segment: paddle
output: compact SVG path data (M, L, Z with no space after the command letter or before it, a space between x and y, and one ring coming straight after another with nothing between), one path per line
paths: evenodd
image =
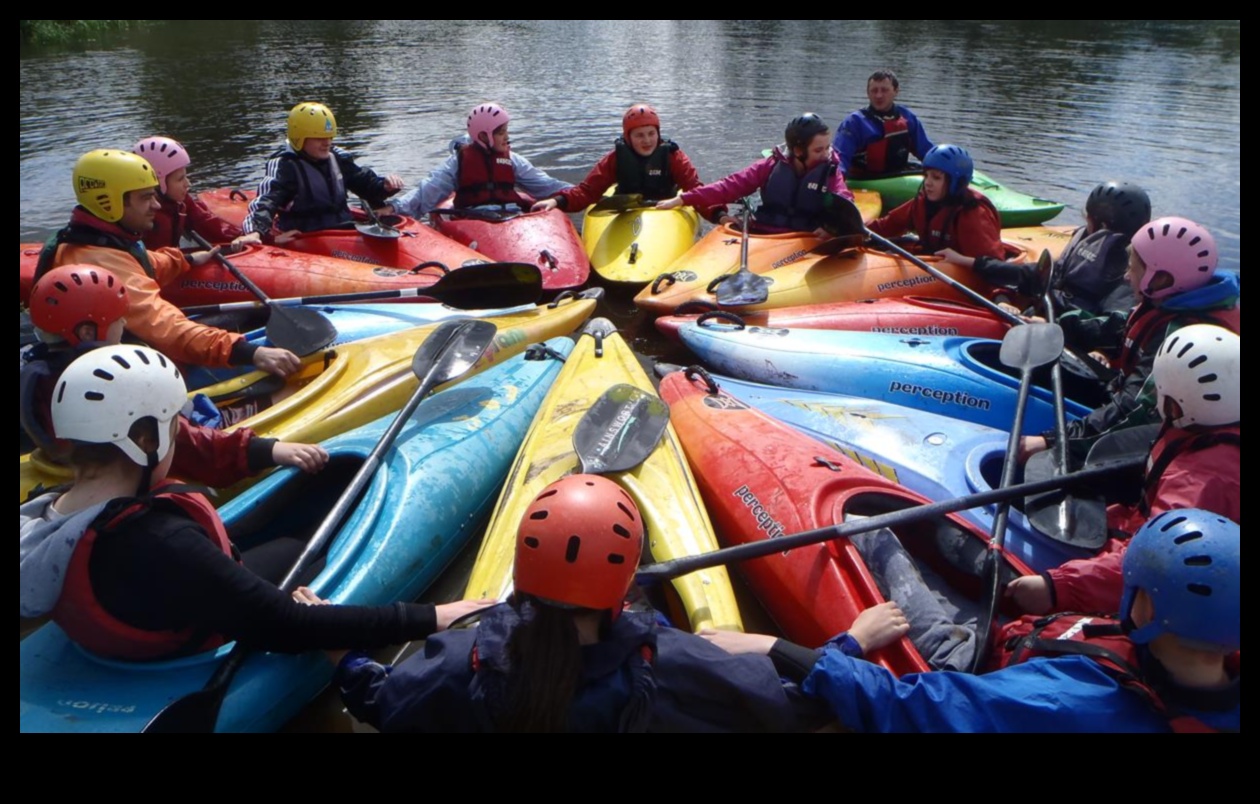
M740 267L737 273L723 277L716 283L716 296L718 304L724 306L744 306L765 303L768 298L768 289L771 283L769 279L749 271L749 226L751 211L751 199L745 199L742 220L742 233Z
M429 211L431 216L459 217L491 222L503 222L520 216L526 213L519 211L510 211L506 209L499 210L475 208L440 208Z
M618 384L607 389L581 419L573 434L573 446L578 458L581 474L601 474L627 471L642 463L655 449L663 437L669 422L669 407L663 400L647 391L628 384Z
M267 338L274 346L288 350L300 356L310 355L333 343L337 335L336 327L325 317L316 311L302 308L289 308L275 304L246 276L221 253L216 251L215 258L263 304L269 307L270 313L266 330ZM190 230L185 233L203 249L214 249L203 237L194 231Z
M447 321L438 326L419 348L413 360L412 369L420 382L418 388L387 429L342 495L309 540L303 552L279 586L282 592L291 592L298 586L298 580L314 559L322 552L375 474L384 454L390 449L421 402L436 386L460 377L473 367L492 343L497 328L487 320L464 320ZM203 688L178 699L159 712L143 729L143 733L206 733L214 731L224 697L235 674L252 650L237 642Z
M370 221L370 224L355 224L356 231L365 236L378 239L399 239L404 232L394 227L385 225L377 215L375 211L366 200L359 199L360 206Z
M1010 432L999 489L1006 489L1014 484L1018 454L1028 398L1031 390L1033 370L1057 360L1063 351L1063 334L1057 324L1044 323L1013 327L1002 341L1000 360L1006 366L1020 369L1021 377L1014 421ZM988 582L988 594L985 618L979 624L978 636L979 644L971 671L978 672L987 655L991 629L1000 599L1001 575L999 561L1004 545L1011 504L1007 501L999 505L985 559L985 571Z
M637 194L616 194L605 197L590 207L587 212L588 216L610 215L625 212L655 208L655 202L645 200L644 195Z

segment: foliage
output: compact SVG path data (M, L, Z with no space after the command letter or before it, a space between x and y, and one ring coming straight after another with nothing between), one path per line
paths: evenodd
M106 32L124 30L138 26L148 21L140 20L20 20L20 41L41 44L65 43L77 39L93 37Z

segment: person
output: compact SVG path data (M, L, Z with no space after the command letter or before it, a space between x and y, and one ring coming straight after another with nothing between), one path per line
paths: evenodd
M1134 234L1151 220L1151 203L1147 192L1138 185L1126 182L1110 181L1096 185L1087 198L1085 225L1077 229L1054 264L1057 280L1050 290L1057 315L1079 310L1092 315L1102 315L1114 312L1128 313L1138 301L1126 277L1128 265L1128 247ZM970 267L983 279L991 284L1006 287L1028 297L1039 299L1044 290L1033 263L1013 263L987 256L972 258L947 248L943 254L949 261Z
M99 347L117 345L123 340L128 307L126 286L107 270L91 265L67 265L52 270L33 286L29 307L32 322L40 342L23 356L19 386L19 418L30 440L51 461L65 464L70 458L71 444L55 436L51 412L53 395L62 374L75 359ZM260 438L247 427L227 432L193 424L186 415L181 415L175 441L179 447L171 469L175 476L217 488L226 487L274 466L292 466L314 474L326 466L329 454L320 446Z
M759 191L762 203L753 215L751 229L759 233L809 232L824 238L832 236L830 210L835 196L852 201L854 197L838 168L840 160L830 144L830 129L817 114L807 113L790 120L785 130L785 142L774 149L770 156L738 172L711 184L699 187L657 204L657 209L674 209L684 205L704 210L737 201Z
M176 140L161 135L142 139L131 150L146 160L153 168L159 180L159 200L161 207L155 218L154 227L143 237L146 248L180 247L185 232L195 232L208 242L219 244L245 238L239 226L218 216L192 192L188 171L191 161L186 148Z
M685 191L702 186L698 173L690 160L677 144L661 136L660 119L656 109L646 104L636 104L626 111L622 119L622 136L615 141L613 150L603 157L581 183L535 204L532 210L541 211L558 208L566 212L579 211L597 202L611 186L616 185L618 194L627 195L633 194L642 195L645 201L654 202L674 197L680 190ZM723 206L706 211L705 217L716 224L725 213Z
M867 179L905 171L911 154L922 160L933 146L917 116L907 108L896 103L900 88L899 81L893 70L881 69L870 75L867 84L868 107L851 113L845 118L836 134L833 147L839 155L841 172L849 179Z
M442 608L404 603L375 607L305 605L312 597L307 589L293 597L273 585L306 545L297 539L278 539L247 552L239 563L222 522L206 496L167 480L175 452L174 433L186 391L177 367L162 354L142 346L118 345L93 350L70 365L60 379L52 410L55 431L75 444L71 460L76 476L69 490L42 496L20 507L20 616L35 617L48 614L78 646L107 659L134 661L164 660L198 653L235 640L257 649L288 653L347 647L382 647L425 637L478 604L459 604Z
M1138 733L1240 731L1240 528L1215 514L1193 510L1168 512L1141 527L1124 558L1124 594L1117 619L1096 615L1021 618L1005 626L995 644L994 671L982 675L945 671L914 674L900 678L844 649L845 634L826 644L803 669L802 691L827 702L842 725L857 732ZM766 638L722 634L721 642L727 650L760 654L766 651Z
M1110 526L1121 538L1111 540L1099 556L1065 563L1042 574L1018 579L1009 584L1006 594L1024 613L1043 614L1058 611L1114 611L1124 588L1121 567L1128 536L1149 519L1177 509L1199 509L1241 523L1240 429L1241 399L1240 336L1222 327L1195 323L1170 335L1155 358L1152 375L1163 425L1150 453L1142 495L1136 506L1113 505L1109 512Z
M382 176L357 164L351 154L333 145L338 129L332 111L322 103L302 102L290 109L287 124L287 144L270 157L256 196L251 202L242 228L250 237L244 242L259 241L284 245L301 233L328 229L347 228L354 223L347 204L350 193L354 193L374 208L384 206L387 198L404 188L404 181L397 175Z
M1217 270L1218 248L1209 230L1183 217L1165 217L1150 222L1135 235L1129 249L1128 280L1140 303L1130 312L1093 316L1081 313L1059 317L1068 345L1086 351L1097 351L1111 356L1116 375L1108 387L1109 400L1086 417L1067 423L1070 454L1083 459L1094 442L1104 433L1154 422L1158 418L1150 377L1155 357L1169 334L1194 323L1214 323L1240 334L1240 280L1235 273ZM1021 439L1021 460L1053 446L1056 434L1052 431Z
M515 593L508 602L483 612L477 628L451 631L427 641L423 650L391 669L354 652L342 658L333 679L351 715L384 732L513 732L788 731L825 724L825 714L803 700L795 686L782 684L773 664L762 657L733 657L695 635L660 626L652 611L622 610L643 550L644 525L633 499L612 480L592 475L573 475L552 483L537 496L522 518L517 540L513 574Z
M300 359L289 350L251 345L243 335L194 322L161 296L161 288L176 281L190 270L215 258L217 251L198 251L186 256L177 248L146 249L142 237L152 229L161 206L158 197L159 179L146 159L126 151L101 149L86 153L76 162L72 176L78 203L67 226L55 234L41 250L35 272L36 281L56 266L90 264L107 269L128 287L127 327L132 334L179 363L211 367L250 366L268 373L286 377L300 368Z
M924 177L921 189L914 198L871 223L868 230L888 239L912 232L918 235L920 252L947 255L949 250L967 257L1007 258L1007 247L1002 244L1000 214L988 198L970 186L974 171L974 163L969 153L958 145L944 144L933 147L923 158Z
M490 208L495 207L510 211L527 211L533 207L537 199L550 197L569 189L572 185L552 177L512 149L509 132L511 115L498 103L483 103L472 109L466 119L466 133L450 143L451 156L417 186L390 203L387 212L417 218L430 213L454 193L453 206L458 209Z

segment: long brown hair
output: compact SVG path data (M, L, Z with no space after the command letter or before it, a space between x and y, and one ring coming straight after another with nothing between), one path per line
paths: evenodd
M507 682L506 709L496 725L500 731L511 733L562 733L568 731L570 707L581 677L582 659L577 628L574 622L575 611L545 604L528 595L519 595L514 604L520 616L520 623L509 637L508 650L511 664Z

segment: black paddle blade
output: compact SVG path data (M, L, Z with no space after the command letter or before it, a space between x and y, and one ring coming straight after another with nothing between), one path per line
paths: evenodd
M180 698L158 713L141 731L146 734L201 734L214 733L226 688L204 688Z
M824 211L825 219L830 230L838 237L853 236L860 236L865 240L866 230L862 215L855 203L846 198L840 196L828 195L828 203Z
M621 384L609 388L591 407L578 424L573 437L573 446L579 460L582 472L597 474L626 471L642 463L655 449L663 437L669 423L669 409L667 404L657 396L631 385Z
M654 208L654 203L645 200L642 194L617 194L601 199L588 210L587 215L609 215L639 209Z
M1059 358L1063 351L1065 343L1062 330L1057 324L1041 323L1034 323L1015 327L1008 331L1002 342L999 357L1003 365L1021 370L1029 370L1049 364Z
M744 267L738 272L725 278L717 287L716 298L719 305L727 307L739 307L765 303L768 298L768 290L773 281L768 278L754 273Z
M338 333L331 321L322 314L312 309L297 307L285 307L275 304L269 304L270 314L265 334L272 345L288 350L301 357L313 354L325 348L334 342Z
M1025 498L1024 511L1030 523L1036 530L1049 538L1064 544L1092 551L1100 550L1108 538L1106 500L1093 489L1072 489L1062 488ZM1026 483L1039 482L1063 476L1056 465L1054 451L1048 450L1034 455L1026 462L1023 479Z
M1048 292L1053 289L1055 277L1054 264L1053 258L1051 254L1047 249L1043 249L1038 259L1036 266L1036 273L1038 280L1038 285L1044 292Z
M366 237L382 240L394 240L398 239L402 236L402 232L396 229L389 228L376 223L371 224L358 224L355 228L357 232Z
M489 263L465 266L445 275L430 287L422 290L422 294L431 297L444 304L459 309L497 309L537 303L542 296L543 288L541 271L538 266L524 263Z
M466 373L478 362L492 343L498 328L488 320L463 319L444 322L438 326L417 351L413 359L412 370L422 383L429 383L430 387L450 381Z

